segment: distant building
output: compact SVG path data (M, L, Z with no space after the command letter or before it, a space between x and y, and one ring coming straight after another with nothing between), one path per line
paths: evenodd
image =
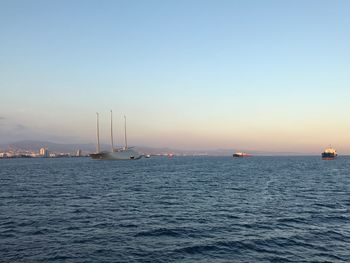
M78 149L76 153L77 158L78 157L81 157L82 156L82 152L81 149Z
M42 157L46 158L50 156L48 149L44 148L41 148L39 152L39 155Z

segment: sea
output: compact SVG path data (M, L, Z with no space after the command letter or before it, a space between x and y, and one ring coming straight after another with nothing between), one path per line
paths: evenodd
M132 161L98 161L87 158L25 159L0 159L0 262L206 262L350 262L350 157L341 156L333 161L324 161L318 156L300 156L296 157L258 157L244 158L218 157L156 157Z

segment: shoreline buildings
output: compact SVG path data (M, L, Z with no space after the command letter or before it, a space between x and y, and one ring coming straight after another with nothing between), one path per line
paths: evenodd
M40 158L41 157L46 158L50 157L50 154L47 148L41 148L39 151Z

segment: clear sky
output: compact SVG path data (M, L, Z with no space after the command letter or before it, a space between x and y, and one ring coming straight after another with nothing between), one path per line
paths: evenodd
M130 145L165 146L187 149L204 149L223 148L318 153L331 143L341 153L350 153L350 1L331 0L327 1L237 1L232 0L168 1L72 1L56 0L32 1L0 0L0 143L25 139L42 139L58 142L95 142L95 111L101 112L101 136L107 143L109 110L114 110L117 138L121 142L122 115L127 114Z

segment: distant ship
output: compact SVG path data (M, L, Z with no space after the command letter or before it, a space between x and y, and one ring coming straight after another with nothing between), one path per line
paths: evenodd
M322 159L327 160L332 160L336 158L337 157L337 153L336 150L331 147L327 147L329 148L326 148L324 152L322 154Z
M126 128L126 118L124 115L124 130L125 146L122 148L114 148L113 137L112 112L111 110L111 112L111 150L110 152L106 151L101 151L100 149L99 132L99 115L100 114L96 113L97 117L97 152L89 155L92 159L105 160L135 160L139 159L143 157L143 155L138 152L131 147L128 147L127 143Z
M236 158L250 157L252 155L242 152L237 152L233 154L233 157Z

